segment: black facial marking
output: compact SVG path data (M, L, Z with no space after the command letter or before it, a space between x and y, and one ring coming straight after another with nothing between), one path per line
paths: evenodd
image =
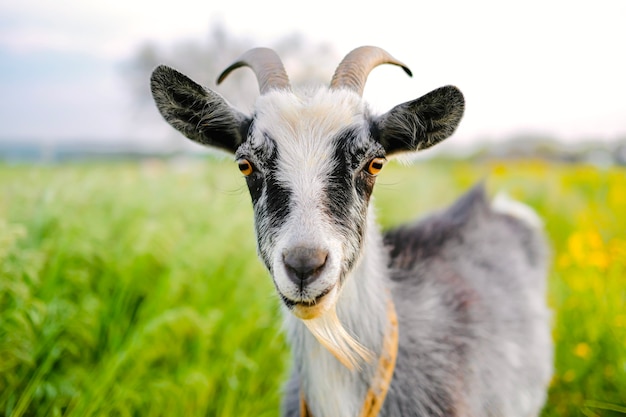
M326 187L327 205L329 214L341 233L352 246L345 249L347 254L345 269L350 270L356 261L359 249L365 232L364 228L368 205L375 181L375 177L366 172L366 167L372 157L384 156L382 148L379 144L365 140L358 136L364 134L358 129L348 129L337 136L333 146L335 150L332 162L333 167Z
M264 185L264 178L263 173L256 168L253 173L246 177L246 181L251 197L253 205L254 206L256 205L262 194Z
M247 138L253 122L253 119L246 119L241 123L239 127L241 136L243 138Z
M265 181L266 185L267 205L267 210L270 217L270 224L272 228L277 228L284 224L286 218L289 213L289 201L291 200L292 192L280 184L276 179L274 169L267 174Z
M332 162L333 168L330 174L326 191L328 202L327 206L331 216L344 228L350 228L347 223L349 210L353 203L354 195L351 184L352 174L354 164L353 159L349 153L347 143L356 132L348 131L337 138Z
M289 213L290 201L292 197L292 192L281 184L276 177L279 154L275 141L266 136L260 145L252 146L250 140L237 151L237 158L244 158L251 161L255 171L245 179L250 193L255 214L255 224L257 235L259 239L259 252L267 268L271 271L271 260L267 249L273 246L278 231L285 221Z

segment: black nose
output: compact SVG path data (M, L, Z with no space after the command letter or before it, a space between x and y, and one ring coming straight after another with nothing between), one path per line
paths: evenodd
M309 284L316 280L320 275L325 266L328 255L328 251L319 248L295 247L290 249L286 249L283 253L283 260L286 268L287 274L291 281L300 286L304 286Z

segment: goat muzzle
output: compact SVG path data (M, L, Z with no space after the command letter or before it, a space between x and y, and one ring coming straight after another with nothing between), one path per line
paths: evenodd
M328 257L328 251L316 248L300 247L296 247L283 251L283 262L286 269L287 275L292 282L299 286L301 290L308 285L316 280L321 274L326 264Z

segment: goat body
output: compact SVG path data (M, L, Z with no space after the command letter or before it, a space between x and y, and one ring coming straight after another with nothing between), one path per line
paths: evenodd
M367 361L368 354L382 355L384 336L390 325L386 310L391 299L398 314L399 336L397 363L379 416L538 416L544 401L552 370L552 351L548 310L545 303L546 245L538 223L518 214L530 211L519 203L488 203L482 185L474 188L449 208L414 224L380 234L373 215L371 196L376 176L388 158L432 146L452 134L463 114L464 98L455 87L444 87L396 107L381 116L372 115L360 97L370 69L385 62L409 69L379 48L362 47L348 54L335 73L330 88L293 93L279 58L271 50L253 49L225 71L220 80L236 67L250 66L258 76L261 93L251 118L230 107L220 95L199 86L175 70L159 66L152 75L152 90L157 106L167 121L192 140L233 153L244 176L252 198L259 255L271 275L285 313L285 326L295 361L283 400L283 416L299 416L301 397L315 417L350 417L359 415L376 370L376 361Z

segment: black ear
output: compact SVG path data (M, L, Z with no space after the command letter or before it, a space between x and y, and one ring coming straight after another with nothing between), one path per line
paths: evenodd
M373 135L384 147L388 155L404 152L421 150L433 146L449 136L454 132L462 117L464 110L464 99L462 93L456 87L446 86L435 90L415 100L398 105L385 114L377 118L373 123L372 130Z
M166 66L159 66L153 72L151 78L151 89L157 108L168 123L188 138L203 145L213 146L234 153L245 138L250 122L247 117L233 108L218 94L210 90L205 89L184 75Z

